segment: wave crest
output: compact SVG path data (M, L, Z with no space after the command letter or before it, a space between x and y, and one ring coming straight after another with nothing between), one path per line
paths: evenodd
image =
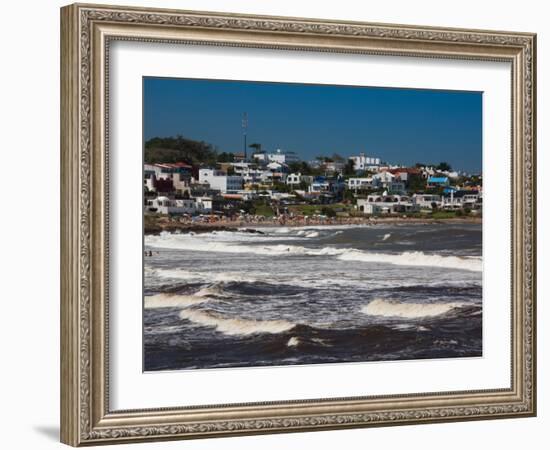
M333 247L309 248L301 246L281 244L275 245L246 245L235 243L205 241L186 235L177 235L162 232L160 236L148 236L147 245L154 247L194 251L245 254L255 254L263 256L334 256L343 261L353 261L383 263L406 266L435 267L482 272L482 257L470 257L448 256L433 254L428 254L421 251L411 251L393 254L389 253L376 253L350 248L337 248Z
M443 268L465 270L482 272L482 259L477 257L469 257L445 256L433 254L427 254L420 251L406 252L397 254L375 253L370 253L357 250L348 250L338 256L338 259L346 261L355 261L385 263L396 265L409 266L442 267Z
M413 319L418 318L432 317L441 315L451 311L451 310L465 306L465 303L456 302L442 303L404 303L391 300L375 299L365 306L362 307L361 312L367 315L385 317L392 317Z
M205 295L200 295L200 292L193 295L187 295L169 294L163 293L144 297L144 305L145 309L170 308L186 307L189 306L207 302L210 299Z
M233 318L227 318L221 317L212 313L193 309L184 309L179 314L181 318L203 326L215 328L218 331L227 335L249 335L259 333L266 333L275 334L287 331L295 327L295 324L284 320L274 320L262 321Z

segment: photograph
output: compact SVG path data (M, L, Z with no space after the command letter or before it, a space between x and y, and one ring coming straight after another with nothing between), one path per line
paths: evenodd
M143 187L143 371L155 371L345 363L446 358L478 358L483 356L483 93L471 91L206 79L144 77L143 82L143 148Z

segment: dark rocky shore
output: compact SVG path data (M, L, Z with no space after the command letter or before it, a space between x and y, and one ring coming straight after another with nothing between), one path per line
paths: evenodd
M188 221L181 221L174 217L162 216L145 216L144 225L144 235L160 234L162 231L186 233L192 232L197 233L206 233L214 231L236 231L263 234L257 229L262 227L285 226L285 227L302 226L333 225L355 225L359 224L370 225L393 223L428 224L439 224L482 223L482 217L467 217L439 219L433 218L389 217L363 218L346 219L346 218L321 221L317 220L310 220L309 222L288 220L282 222L275 220L257 221L221 220L214 222L207 222L191 223Z

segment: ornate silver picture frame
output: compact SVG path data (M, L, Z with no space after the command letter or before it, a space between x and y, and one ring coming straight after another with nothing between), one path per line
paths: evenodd
M61 442L74 446L270 433L534 416L536 412L536 160L535 156L536 138L535 96L536 80L536 36L530 33L440 28L217 13L75 4L61 8ZM316 399L243 402L202 406L190 405L150 409L114 410L110 404L109 301L109 166L109 68L110 46L117 41L124 41L317 52L414 57L470 61L499 61L511 65L511 185L506 187L511 191L511 324L510 387L504 388L366 396L358 391L356 396Z

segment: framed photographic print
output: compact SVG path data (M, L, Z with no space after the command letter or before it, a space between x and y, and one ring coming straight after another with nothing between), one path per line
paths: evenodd
M73 446L99 444L528 416L536 414L535 287L535 131L536 39L531 33L454 29L75 4L61 9L62 319L61 440Z

